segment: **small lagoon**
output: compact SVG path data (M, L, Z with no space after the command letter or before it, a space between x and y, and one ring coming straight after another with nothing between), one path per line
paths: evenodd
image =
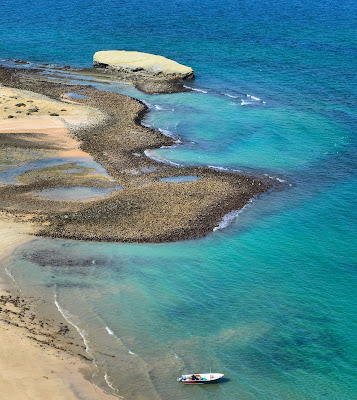
M69 200L73 201L78 200L87 200L96 198L109 196L113 191L122 189L121 187L113 188L105 188L85 187L78 186L74 187L60 187L45 189L40 191L32 192L37 196L48 199L55 200Z
M65 93L66 96L70 98L75 99L87 98L89 96L79 94L74 92L68 92L70 93Z
M200 180L200 177L196 176L188 175L183 175L181 176L177 176L160 178L160 180L164 182L175 183L179 183L192 182L198 180Z

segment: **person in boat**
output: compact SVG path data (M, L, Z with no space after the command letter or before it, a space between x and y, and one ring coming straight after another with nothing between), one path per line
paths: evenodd
M191 380L194 380L192 381L197 380L199 379L193 374L191 378Z

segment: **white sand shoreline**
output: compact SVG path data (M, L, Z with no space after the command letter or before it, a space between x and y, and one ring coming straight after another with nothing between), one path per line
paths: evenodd
M83 372L87 374L90 370L81 360L60 350L49 347L40 347L35 341L29 338L27 333L23 328L6 323L4 319L0 319L0 385L1 397L5 399L28 400L82 400L113 400L118 398L107 394L83 377ZM36 230L32 224L15 222L11 217L0 215L0 268L3 275L7 257L18 247L35 239L31 234ZM8 295L9 284L0 279L0 295Z

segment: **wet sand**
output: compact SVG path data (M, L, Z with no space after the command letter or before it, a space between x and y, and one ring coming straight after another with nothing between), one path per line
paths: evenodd
M16 247L34 239L32 234L36 229L32 224L15 222L15 220L0 214L1 219L0 228L0 381L1 397L7 399L26 400L30 399L43 400L51 399L66 400L99 399L108 400L117 398L106 394L83 376L91 376L90 364L82 362L78 357L84 351L78 343L80 339L72 337L76 334L67 328L65 322L57 326L37 315L33 305L29 300L24 298L20 292L8 291L11 286L6 280L4 268L6 259Z

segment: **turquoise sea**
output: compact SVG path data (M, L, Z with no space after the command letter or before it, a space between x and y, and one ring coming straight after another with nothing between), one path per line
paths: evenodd
M97 365L94 380L125 399L233 400L352 400L357 398L357 209L356 205L357 117L357 7L355 1L221 0L185 0L140 2L136 0L74 0L70 1L38 0L30 5L27 0L2 2L0 17L0 59L27 59L35 64L48 63L78 67L90 67L94 51L114 49L138 50L166 56L194 68L197 78L191 85L193 92L164 95L145 95L130 87L117 84L97 86L141 98L152 108L144 123L177 136L184 143L151 152L151 156L184 165L204 165L269 175L284 181L284 189L262 196L205 238L168 244L140 244L90 243L61 240L39 239L20 248L9 261L8 269L24 292L45 298L77 327ZM206 372L210 370L226 374L222 384L185 386L175 381L183 373Z

